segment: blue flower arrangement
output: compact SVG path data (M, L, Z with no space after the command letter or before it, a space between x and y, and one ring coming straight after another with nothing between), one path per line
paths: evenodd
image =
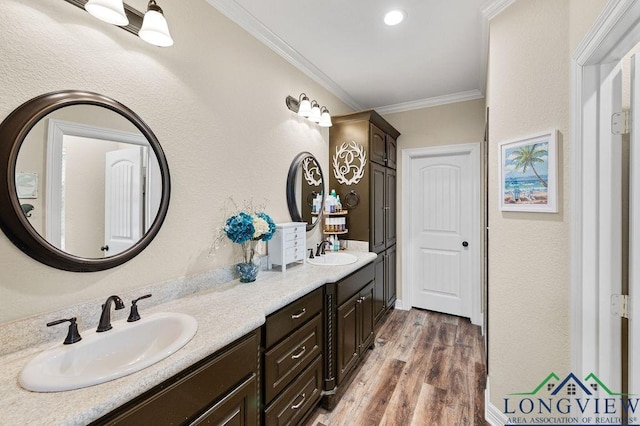
M241 212L228 218L224 227L224 231L227 237L234 243L242 244L250 240L257 241L269 241L275 232L276 226L270 216L263 212L252 214Z

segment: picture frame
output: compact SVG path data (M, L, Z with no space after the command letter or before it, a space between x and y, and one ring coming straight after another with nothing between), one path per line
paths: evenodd
M557 148L557 129L546 132L526 137L499 143L499 207L501 211L558 213Z
M15 177L17 197L20 199L38 199L38 174L34 172L32 173L20 172L16 174L16 179Z

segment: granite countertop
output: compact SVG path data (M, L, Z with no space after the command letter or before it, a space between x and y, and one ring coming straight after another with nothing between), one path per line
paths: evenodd
M141 316L155 312L179 312L191 315L198 321L198 332L188 344L171 356L139 372L99 385L70 391L50 393L38 393L25 390L16 382L21 369L37 354L57 343L52 341L40 342L0 356L0 392L2 403L0 407L0 425L79 425L91 422L264 324L265 317L326 283L335 282L374 260L377 255L366 252L350 252L358 257L358 262L349 265L326 267L307 264L290 267L284 273L279 271L261 271L255 283L243 284L236 280L211 286L190 295L174 299L149 308L141 304L140 311ZM43 324L51 319L51 314L31 319L33 324ZM93 332L92 327L81 328L81 333ZM59 340L63 340L66 332L59 332ZM15 322L2 327L16 326ZM120 319L114 316L113 321Z

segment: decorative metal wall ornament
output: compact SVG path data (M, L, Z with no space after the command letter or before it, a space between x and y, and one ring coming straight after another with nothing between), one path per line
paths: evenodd
M355 192L357 191L351 191L345 195L345 201L344 199L345 204L348 209L353 209L359 205L360 199L359 195Z
M310 186L320 186L322 183L322 178L321 174L319 170L319 166L313 157L308 157L303 160L303 165L304 177L307 182Z
M366 153L363 147L354 141L342 143L341 147L336 147L336 152L333 156L333 168L334 176L340 184L350 185L358 184L364 175L366 162Z

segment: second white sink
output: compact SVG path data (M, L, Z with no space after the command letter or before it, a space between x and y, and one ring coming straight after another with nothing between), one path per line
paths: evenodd
M59 344L39 354L26 365L19 376L19 383L25 389L38 392L54 392L81 388L107 382L141 370L173 354L191 340L197 330L197 321L189 315L178 313L157 313L144 316L138 321L127 324L126 319L112 323L113 328L106 332L84 331L82 341L69 345Z
M307 259L307 262L314 265L333 266L339 266L344 265L351 264L356 262L358 258L354 255L349 253L331 252L324 255L315 257L312 259Z

